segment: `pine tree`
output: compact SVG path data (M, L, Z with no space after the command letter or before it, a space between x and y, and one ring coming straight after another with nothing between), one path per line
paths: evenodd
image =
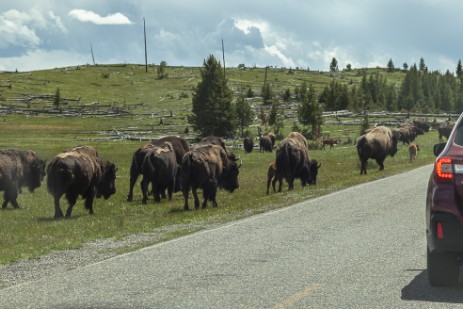
M459 77L463 77L463 67L461 62L461 58L458 62L456 70L456 76Z
M338 62L337 62L336 58L333 57L331 62L330 65L330 72L338 72L339 70L338 66Z
M390 59L387 64L387 72L391 73L394 72L395 69L394 64L392 60L393 59Z
M224 137L225 136L232 136L236 128L236 116L232 100L232 93L227 84L222 67L212 54L203 63L201 70L201 80L194 90L192 101L192 115L189 116L188 119L193 128L202 136L212 135Z
M240 96L237 100L235 110L236 108L236 113L239 124L241 130L241 134L243 137L244 131L244 127L246 127L250 125L251 124L254 117L254 114L252 110L251 106L248 101L243 97L245 96Z

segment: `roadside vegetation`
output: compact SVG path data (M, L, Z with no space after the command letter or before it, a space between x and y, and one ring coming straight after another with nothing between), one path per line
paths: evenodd
M7 264L22 259L29 259L57 250L76 248L91 240L113 237L118 238L137 233L153 233L162 228L169 227L171 231L166 239L204 229L211 225L230 221L279 208L365 182L379 179L434 162L432 146L439 141L435 130L416 138L421 149L415 162L409 162L407 145L399 144L398 154L385 160L385 170L380 172L374 162L370 160L368 175L359 175L359 166L355 143L364 122L364 109L370 110L368 120L370 125L414 118L410 113L421 113L418 117L443 123L450 115L437 116L437 112L458 110L457 90L452 97L451 109L441 109L442 99L428 110L424 110L427 96L423 95L419 107L407 108L399 101L409 71L384 69L350 70L323 72L282 68L230 68L225 71L225 78L234 98L250 104L241 108L253 113L252 121L234 123L237 133L226 141L234 153L244 159L240 174L240 188L231 194L220 190L217 200L220 207L201 210L183 211L183 198L181 193L174 194L173 200L155 204L151 198L146 205L141 204L140 178L135 188L133 202L126 201L129 184L129 171L133 151L151 139L169 135L178 135L194 143L202 129L190 124L194 92L201 80L201 68L169 67L163 62L161 75L159 66L151 66L147 74L143 65L86 66L29 72L0 72L0 148L34 149L41 158L50 159L64 149L81 144L95 147L103 159L114 162L118 167L116 186L118 192L108 200L96 199L94 205L95 216L88 215L81 200L76 205L69 220L53 220L53 199L47 192L45 183L32 194L24 188L18 199L21 209L15 210L8 208L0 212L0 264ZM256 148L252 153L243 153L241 132L256 139L260 127L262 133L270 131L277 132L280 139L295 129L309 133L316 133L316 137L329 136L340 139L339 145L322 150L317 139L308 142L315 146L309 152L321 165L316 186L301 187L298 182L293 191L288 192L285 184L282 193L265 194L267 166L275 160L275 153L261 152ZM341 105L344 92L378 84L383 84L384 94L395 88L394 104L381 94L377 102L364 91L346 99L346 106ZM381 100L397 105L391 110L402 114L377 115L371 111L388 110ZM350 110L348 114L322 114L322 110ZM268 104L263 104L262 92L268 92ZM298 114L303 110L309 110L304 118ZM455 77L454 90L459 85ZM424 207L417 201L416 207Z

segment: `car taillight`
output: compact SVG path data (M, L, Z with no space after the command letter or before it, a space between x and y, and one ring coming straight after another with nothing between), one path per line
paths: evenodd
M443 226L442 222L438 221L437 224L437 238L439 239L443 239L444 237Z
M445 182L453 180L454 176L453 166L451 158L444 157L438 159L435 164L435 171L436 181Z

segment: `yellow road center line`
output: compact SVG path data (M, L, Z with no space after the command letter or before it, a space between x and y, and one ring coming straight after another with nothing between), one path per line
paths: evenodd
M323 285L320 284L313 284L295 294L294 294L282 302L278 304L271 308L274 309L283 309L288 308L295 304L298 301L304 297L308 296L309 295L318 289Z

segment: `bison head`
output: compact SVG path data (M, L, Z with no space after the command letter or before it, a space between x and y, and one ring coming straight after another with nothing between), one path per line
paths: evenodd
M317 160L311 160L309 165L310 173L309 184L313 184L316 185L317 177L319 168L321 167L321 164L318 164Z
M221 177L220 176L219 186L223 188L232 193L235 189L239 188L239 182L238 180L239 170L242 164L241 158L235 159L235 156L232 154L230 154L224 164ZM237 163L238 160L240 160L240 164Z
M117 167L112 163L107 162L103 166L102 170L103 170L101 179L97 187L97 197L103 196L105 200L106 199L107 199L112 195L116 193L116 190L115 183Z
M390 156L392 157L396 154L398 150L397 146L399 139L401 135L397 130L392 130L391 145L391 147L389 151Z
M46 167L46 160L42 160L38 158L36 158L31 162L30 167L30 172L28 182L28 188L30 192L34 192L34 190L40 186L46 174L45 165Z

